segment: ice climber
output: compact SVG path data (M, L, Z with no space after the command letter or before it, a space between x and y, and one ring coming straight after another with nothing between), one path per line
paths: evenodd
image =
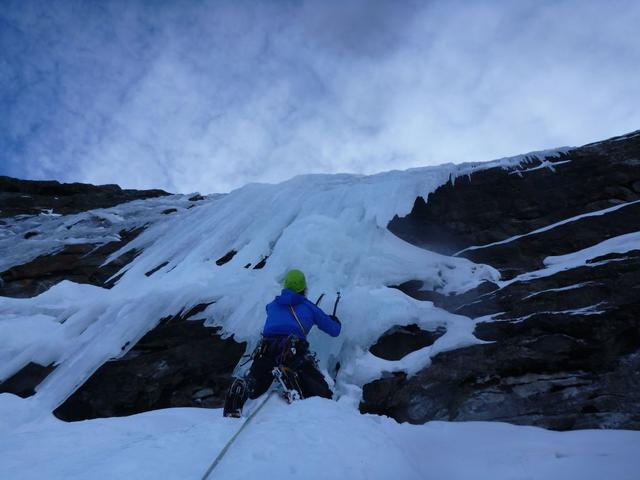
M274 367L280 371L287 388L297 391L301 398L316 396L331 398L332 393L317 365L314 357L309 351L309 345L306 338L313 325L317 325L321 330L334 337L339 336L341 329L341 323L335 315L328 315L306 298L306 280L303 272L293 269L285 275L282 293L266 306L266 319L260 343L252 355L253 362L248 373L242 378L235 379L230 388L225 402L224 416L240 417L246 398L256 399L267 391L274 380Z

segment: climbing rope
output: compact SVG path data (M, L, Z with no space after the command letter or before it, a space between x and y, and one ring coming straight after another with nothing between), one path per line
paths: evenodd
M203 476L201 480L207 480L215 468L220 462L230 447L242 431L249 423L252 419L262 408L272 396L275 391L271 390L268 395L262 403L248 416L246 420L233 436L226 444L211 464Z

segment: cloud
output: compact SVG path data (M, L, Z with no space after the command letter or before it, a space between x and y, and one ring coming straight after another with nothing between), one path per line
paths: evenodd
M632 1L415 2L386 0L249 2L186 1L4 2L0 8L0 173L23 177L120 184L132 188L164 188L171 191L226 191L248 182L283 180L299 173L344 171L362 173L450 162L476 161L568 144L576 145L640 128L640 113L633 101L640 96L640 47L635 27L640 23L640 5Z

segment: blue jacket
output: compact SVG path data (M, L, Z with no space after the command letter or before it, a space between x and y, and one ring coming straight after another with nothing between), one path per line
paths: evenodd
M262 335L266 337L285 335L294 335L301 339L306 339L306 336L315 323L321 330L334 337L338 336L341 330L341 326L339 322L335 321L318 307L304 296L297 293L289 289L283 289L280 295L276 297L274 301L270 303L266 306L267 317ZM304 334L290 309L290 306L292 305L304 329Z

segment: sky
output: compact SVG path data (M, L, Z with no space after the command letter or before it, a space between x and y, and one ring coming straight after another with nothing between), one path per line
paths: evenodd
M548 148L579 145L640 129L640 2L633 0L430 1L392 0L136 1L0 0L0 174L22 178L119 184L127 188L161 188L174 193L225 192L252 182L278 182L299 174L348 172L362 174L453 162L482 161Z

